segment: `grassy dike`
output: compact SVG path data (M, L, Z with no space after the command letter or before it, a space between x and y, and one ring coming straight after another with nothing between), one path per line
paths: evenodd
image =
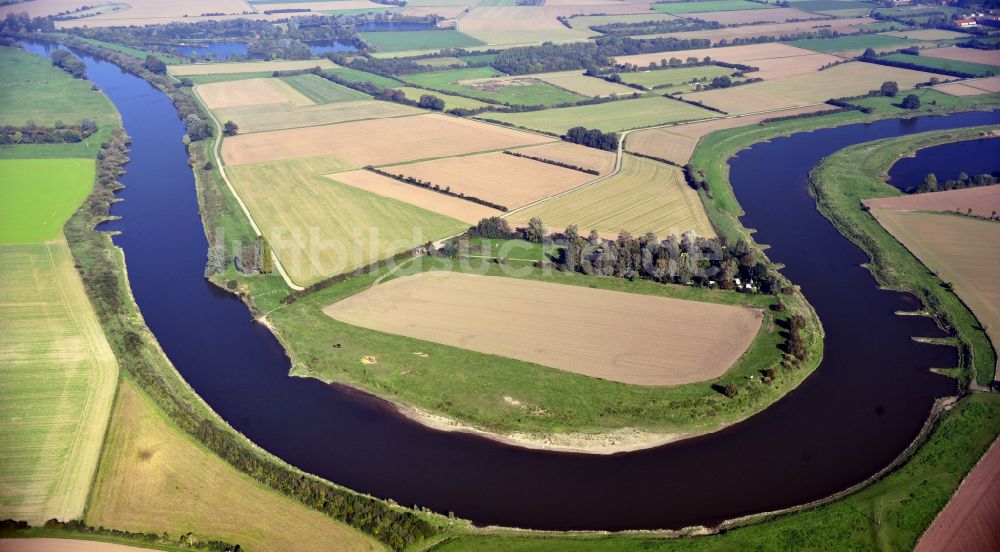
M993 379L996 362L996 354L985 331L972 313L955 293L943 285L940 279L894 238L861 206L861 200L869 198L902 195L897 189L885 183L889 167L899 158L920 149L947 143L980 138L984 132L997 129L995 125L953 130L936 131L860 144L846 148L827 158L810 173L810 183L816 195L818 209L845 236L861 248L872 259L868 267L882 287L913 293L944 328L948 329L960 354L959 382L965 387L973 377L982 385L988 385Z
M437 551L560 550L601 551L605 550L712 551L745 550L910 550L1000 432L1000 394L976 394L966 395L929 424L926 440L896 469L858 491L826 503L781 515L759 515L729 524L717 535L674 538L643 532L607 535L484 530L455 536L433 549ZM968 309L858 205L861 198L896 195L901 192L883 182L888 169L901 155L933 145L977 137L986 127L928 133L852 146L829 157L811 174L821 211L873 258L871 269L882 285L887 274L898 289L925 290L935 302L933 309L943 314L956 327L958 343L967 342L972 354L963 357L967 378L975 365L976 374L993 376L993 349ZM722 156L711 158L711 165L695 165L721 178L710 180L713 190L728 191L728 196L716 194L716 200L732 198L727 210L734 218L741 212L729 186L726 159L750 144L771 137L806 129L806 119L772 125L769 133L755 127L718 132L707 137L700 147ZM838 124L821 118L813 121L813 128ZM849 112L831 117L839 120L856 118Z

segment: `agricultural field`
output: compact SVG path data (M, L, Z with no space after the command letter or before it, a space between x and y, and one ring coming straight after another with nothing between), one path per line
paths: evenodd
M436 114L428 114L419 116L390 119L357 121L338 124L233 136L223 141L222 156L228 165L259 163L284 159L326 156L339 158L342 163L340 170L416 160L457 155L551 142L553 138L465 119Z
M587 97L598 97L621 96L634 94L635 90L626 86L609 82L597 77L586 76L583 71L561 71L563 72L541 73L532 74L531 77L576 94Z
M208 108L213 110L236 107L265 105L297 107L312 105L316 103L284 80L275 78L259 78L253 79L221 82L209 84L198 85L197 92Z
M471 46L484 45L482 41L455 30L427 30L425 31L368 32L357 33L363 40L378 51L383 52L411 51L422 50L434 50L448 48L461 48Z
M740 114L817 104L832 98L860 95L877 88L885 81L896 81L901 90L912 89L917 83L928 82L935 74L859 62L851 62L811 75L800 75L784 79L760 82L733 88L704 91L686 95L688 99L699 101L722 110L730 114Z
M772 9L776 6L755 2L751 2L744 0L704 0L706 1L676 2L659 3L653 4L653 8L658 11L669 14L685 14L705 12L753 10L764 9Z
M257 61L217 63L206 63L175 65L168 65L168 73L175 76L192 76L218 74L252 73L282 71L302 70L317 67L324 69L330 69L338 67L326 58L311 60Z
M1000 224L952 214L905 211L875 208L871 212L880 224L944 282L951 284L955 292L975 315L997 349L1000 345L1000 279L996 277L1000 270L1000 255L983 253L1000 249Z
M326 69L324 72L334 76L346 82L354 83L369 82L377 86L394 88L402 85L403 83L397 80L372 73L370 73L347 67L337 67L332 69Z
M353 551L383 550L379 543L355 530L274 491L239 472L172 424L165 414L129 379L124 379L115 404L103 457L85 519L88 524L139 532L167 532L171 535L182 535L191 532L201 539L216 539L240 544L244 550L276 551L291 550L328 550L333 542L338 549Z
M642 67L654 63L658 64L665 59L676 58L684 60L690 57L701 59L708 57L715 60L758 67L759 71L753 72L752 76L769 80L804 74L814 73L822 66L842 59L838 57L792 46L787 43L763 43L758 44L712 48L623 56L616 58L617 64L630 63Z
M801 10L810 12L840 16L849 16L865 14L874 9L881 7L881 5L855 0L791 0L791 6Z
M617 155L613 152L595 149L563 141L546 144L514 150L518 153L598 171L602 176L614 170Z
M490 67L483 67L411 74L402 76L403 80L421 87L476 98L518 105L552 105L582 101L584 97L562 89L541 80L532 75L521 77L502 77L501 73Z
M28 119L40 125L50 126L58 119L70 124L75 124L86 118L94 119L100 127L118 124L118 116L112 105L101 92L92 90L89 81L71 78L67 73L54 66L46 59L12 47L0 47L0 65L3 69L3 79L0 87L0 124L7 125L23 126Z
M966 80L959 82L936 85L932 88L953 96L972 96L996 93L1000 92L1000 77L992 77L988 78L971 80Z
M714 379L726 373L757 336L763 316L760 311L728 305L699 304L663 297L645 297L633 294L512 278L481 276L452 272L430 272L391 280L324 308L324 313L341 322L474 351L513 358L592 377L635 385L674 385ZM491 312L505 312L518 324L498 325Z
M472 8L467 14L458 19L458 30L487 44L497 45L539 43L547 41L558 42L581 41L587 38L591 33L585 29L569 29L555 18L559 15L571 15L577 10L566 10L544 6L478 6Z
M452 95L441 92L406 86L400 86L394 88L403 92L407 99L414 101L419 101L420 97L424 95L431 95L437 97L445 102L444 110L457 109L469 109L471 110L489 106L490 104L466 97Z
M693 85L687 84L694 80L703 81L710 81L714 77L731 75L737 70L714 65L703 65L701 66L687 67L619 73L622 80L627 83L640 85L648 89L670 89L665 91L676 92L692 90Z
M786 43L792 46L823 53L862 50L869 48L902 48L919 41L882 34L863 34L865 35L846 36L834 38L821 38L797 40Z
M845 19L776 23L692 31L646 35L636 38L665 38L670 37L682 40L705 39L711 41L713 45L718 45L724 41L728 43L742 39L751 39L761 37L772 37L791 36L809 32L818 32L822 30L849 34L858 33L863 25L874 20L867 18L851 18ZM725 13L742 13L751 14L768 12L751 11L747 12L722 12Z
M753 23L779 23L789 21L799 21L822 18L823 16L808 12L793 7L762 10L748 10L701 12L685 13L683 17L717 22L723 25L747 25Z
M970 36L966 33L939 29L915 29L911 30L890 31L882 33L883 35L922 41L941 41L967 37Z
M486 113L478 116L485 119L495 120L521 127L556 134L564 134L568 129L578 126L610 132L677 122L710 118L718 116L718 114L683 102L658 96L651 96L596 104L518 113Z
M283 77L282 80L314 103L318 104L371 99L367 95L358 91L336 84L316 75L310 74L304 74L288 77Z
M572 17L569 21L574 29L584 29L617 23L638 23L671 20L678 18L675 16L658 12L643 13L612 15L599 15L577 16Z
M334 181L378 195L396 200L448 217L473 225L485 218L502 215L499 210L463 199L454 197L406 183L365 170L356 170L325 175Z
M417 64L429 67L440 68L448 68L452 66L465 66L467 62L462 58L451 56L444 57L431 57L412 60Z
M508 215L512 223L524 225L532 218L539 217L547 227L560 231L571 225L576 225L583 234L594 229L606 237L613 238L624 230L636 236L651 232L663 239L671 235L679 236L690 230L701 236L714 237L716 233L709 220L698 194L688 186L679 168L643 158L625 155L620 173L606 179L563 195L545 201Z
M227 174L292 279L300 285L308 285L328 276L339 274L374 262L432 240L452 235L468 227L465 223L390 198L338 183L321 175L347 168L328 158L313 159L293 159L227 167ZM344 128L352 123L317 128L329 129ZM342 139L349 140L353 137L346 134Z
M388 172L418 179L467 196L476 197L513 209L581 185L594 179L594 175L500 152L479 155L459 156L382 168Z
M92 159L11 159L0 161L0 243L37 243L60 239L63 225L89 194L93 186L96 165Z
M768 118L787 116L830 110L832 106L823 104L754 115L722 118L705 121L637 131L629 134L626 139L624 147L628 151L667 160L682 165L687 164L690 160L694 150L701 138L715 131L744 126L755 125Z
M916 56L902 53L888 55L879 59L886 59L892 61L914 64L921 66L925 70L931 72L935 72L935 70L956 71L972 74L976 76L986 76L1000 73L1000 67L925 56Z
M1000 212L1000 186L993 185L989 186L950 190L928 193L911 194L871 199L867 199L863 202L870 208L879 210L906 211L957 212L988 218Z
M987 65L1000 66L1000 50L982 50L970 48L963 48L950 46L937 48L925 49L920 52L921 56L952 60Z
M231 120L238 124L240 134L298 128L363 120L410 116L426 113L419 109L401 104L374 100L363 100L300 107L270 104L254 106L238 107L214 110L217 117L223 122Z

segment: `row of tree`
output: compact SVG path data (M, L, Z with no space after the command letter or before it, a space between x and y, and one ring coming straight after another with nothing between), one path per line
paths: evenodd
M922 183L918 186L907 189L907 193L926 193L986 186L992 185L1000 183L1000 172L996 172L992 174L980 174L971 176L962 171L957 179L951 179L941 182L934 173L927 174Z
M51 61L53 65L62 69L71 75L76 78L82 79L86 79L86 68L85 64L66 50L59 49L51 53Z
M25 125L20 127L9 125L0 126L0 144L4 145L17 144L35 144L74 143L79 142L95 133L98 128L95 120L87 118L75 125L68 125L57 119L52 127L40 126L32 120L27 121Z

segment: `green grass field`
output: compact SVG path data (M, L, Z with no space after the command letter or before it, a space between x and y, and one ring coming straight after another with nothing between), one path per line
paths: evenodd
M79 39L90 44L129 55L144 60L148 55L152 55L167 64L181 64L189 62L186 58L156 52L152 52L100 40L80 37L76 37Z
M703 1L679 2L671 2L654 4L653 8L660 12L670 14L680 14L706 12L733 11L750 10L774 8L773 5L756 2L751 2L743 0L707 0Z
M425 50L449 48L459 48L486 44L477 39L455 30L427 30L423 31L362 32L358 34L368 45L381 52L387 52Z
M353 83L368 82L380 87L397 87L403 85L400 81L391 78L346 67L339 67L325 70L326 73L333 75L344 81Z
M822 39L823 38L796 40L786 44L822 53L856 50L861 50L866 48L889 47L897 46L901 48L918 41L879 34L867 34L865 35L856 35Z
M456 109L475 109L491 105L474 99L447 94L440 92L418 88L403 86L396 89L403 91L408 100L418 101L422 95L428 94L439 98L445 101L445 110Z
M710 81L713 77L732 75L736 70L714 65L706 65L704 66L686 67L647 71L620 73L622 80L627 83L640 85L648 89L669 88L671 92L677 89L691 90L691 87L683 84L696 79L701 80L706 79Z
M0 243L33 243L59 239L62 235L62 227L90 192L95 178L95 162L90 159L9 159L0 161Z
M552 105L582 101L584 97L561 89L544 82L504 86L476 87L458 82L502 76L501 73L489 67L480 67L405 75L400 78L408 82L426 88L469 97L496 101L517 105Z
M283 77L282 80L317 104L322 104L356 100L366 100L371 98L363 93L337 84L313 74L304 74L288 77Z
M570 128L577 126L599 129L606 132L618 131L667 123L715 117L716 113L682 102L658 96L653 96L598 104L518 113L485 113L480 118L496 120L531 129L558 134L564 133Z
M866 2L847 0L801 0L803 1L791 0L791 7L806 11L816 12L827 11L836 11L858 9L856 10L866 9L870 10L878 7L878 5Z
M53 66L49 60L12 47L0 47L0 65L3 69L3 78L0 85L0 124L22 126L30 119L41 125L51 126L57 119L69 124L75 124L85 118L95 119L99 127L118 124L119 120L117 113L108 99L99 91L92 90L90 81L75 79L60 69Z
M916 64L920 66L923 71L934 72L938 70L958 71L978 76L991 76L996 74L1000 74L1000 67L996 66L939 58L927 56L917 56L905 54L892 54L879 58L894 61Z

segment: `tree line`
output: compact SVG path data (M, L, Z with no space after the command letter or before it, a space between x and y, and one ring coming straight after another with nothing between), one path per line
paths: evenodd
M586 129L585 127L577 126L569 129L566 134L560 137L565 141L607 151L617 151L619 140L619 135L614 132L604 132L598 129Z
M240 544L233 544L216 539L202 540L191 532L181 535L175 539L169 536L166 532L158 534L151 532L142 533L102 527L93 527L80 520L61 521L56 519L50 519L43 524L44 529L51 531L107 536L135 541L147 544L157 544L195 550L207 550L215 552L241 552ZM31 525L24 521L8 519L0 521L0 537L7 538L13 538L27 533L32 529Z
M964 172L961 172L957 179L951 179L943 181L939 181L935 173L928 173L921 184L915 187L911 187L906 190L907 193L916 194L979 187L992 185L1000 183L1000 172L995 172L991 174L980 174L971 176Z
M66 50L59 49L51 53L51 63L55 66L60 68L71 75L75 78L82 79L86 79L86 68L85 64Z
M0 126L0 145L31 144L77 143L89 137L99 129L96 123L93 119L86 118L76 125L68 125L57 119L51 127L41 126L31 120L26 121L25 125L19 127L11 125Z
M462 192L452 192L449 185L442 188L439 185L410 176L402 174L396 174L371 166L365 166L364 169L372 172L401 182L446 195L462 199L499 210L505 212L509 210L508 207L477 197L467 195Z

